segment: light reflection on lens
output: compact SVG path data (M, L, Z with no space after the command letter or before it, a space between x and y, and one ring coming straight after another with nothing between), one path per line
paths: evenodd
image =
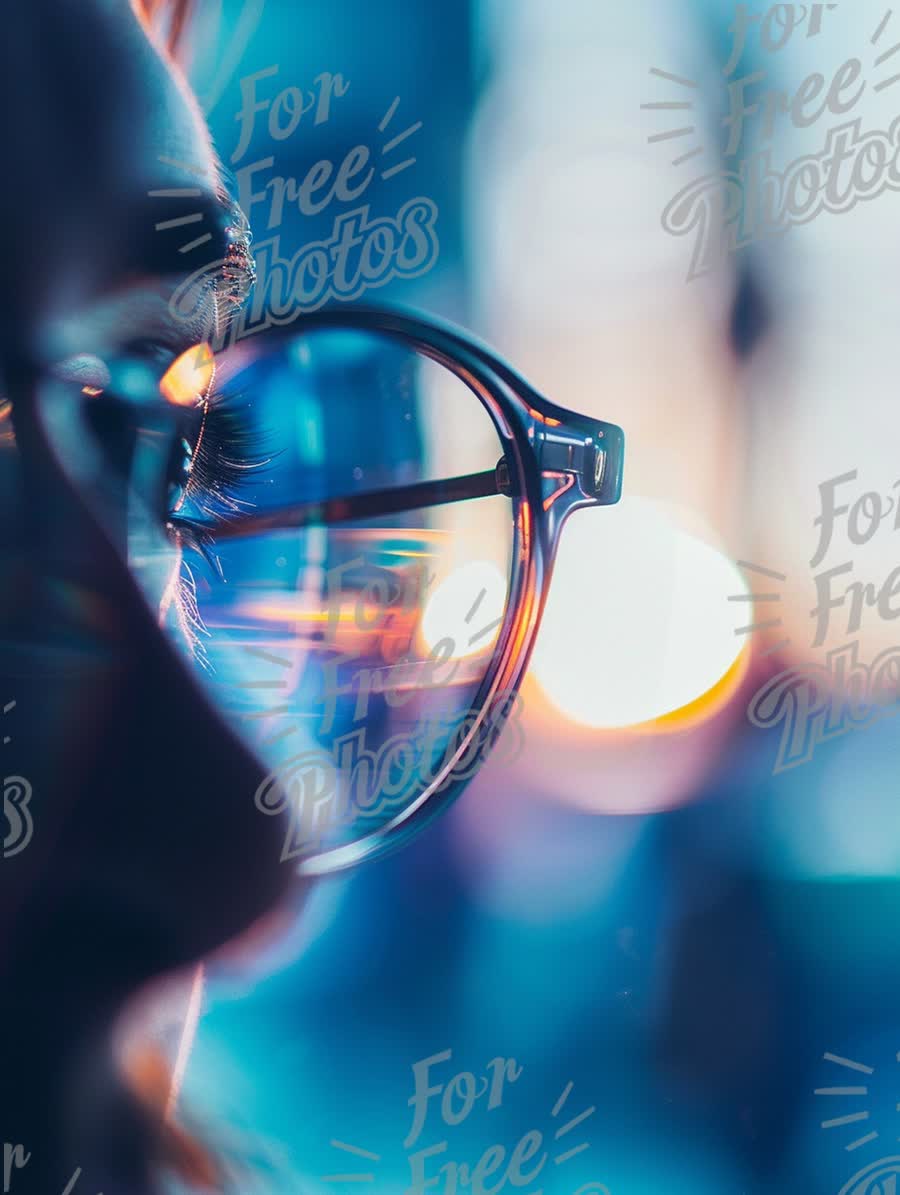
M497 641L507 598L507 580L495 565L487 561L477 561L456 568L438 582L426 605L421 622L421 635L428 650L433 650L441 640L450 639L454 644L453 658L460 659L489 651Z

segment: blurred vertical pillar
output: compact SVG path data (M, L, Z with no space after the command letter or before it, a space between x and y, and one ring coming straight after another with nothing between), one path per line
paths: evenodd
M753 543L757 558L785 574L780 627L771 632L770 642L791 639L782 656L796 662L823 662L828 651L858 640L860 660L868 664L897 641L895 601L889 593L897 560L896 508L900 470L900 406L896 393L896 344L900 302L897 279L900 262L900 204L896 172L897 113L900 100L900 15L878 0L861 0L851 6L827 6L817 36L808 38L803 27L777 53L777 77L769 80L791 99L803 90L809 98L821 77L819 101L796 106L803 122L780 110L769 137L756 119L750 151L768 154L770 170L796 176L803 160L818 162L818 178L832 210L814 204L812 218L777 235L759 236L755 249L773 313L772 329L756 356L752 374L753 442ZM849 571L823 583L822 600L845 601L831 610L819 644L811 612L819 603L815 577L849 564ZM835 507L831 543L817 560L821 528L815 524L830 494ZM853 618L850 587L871 588L858 622ZM830 107L824 103L841 71L843 83ZM788 191L803 202L809 187L802 181ZM762 99L761 86L747 96L750 103ZM888 591L879 610L874 600L886 587ZM837 211L831 196L843 197ZM836 139L846 129L843 149Z
M567 681L585 688L656 683L634 659L624 675L613 675L601 642L605 633L638 647L647 630L643 604L635 605L616 626L604 625L603 594L613 580L638 598L655 578L657 591L645 613L666 648L705 633L702 618L682 628L668 588L681 530L718 545L730 543L742 488L744 440L738 373L731 332L737 278L733 260L724 258L690 282L691 237L675 237L662 226L663 210L687 184L721 168L712 97L718 81L710 31L687 4L650 0L612 7L585 0L550 6L540 0L487 0L477 7L478 75L487 80L473 127L468 168L469 244L474 276L476 323L538 386L562 404L623 425L628 439L625 496L655 499L671 534L654 537L666 559L655 569L647 539L632 535L625 555L604 559L604 528L634 515L626 507L576 515L579 570L561 568L550 596L545 625L568 622ZM609 808L595 781L601 768L609 777L617 808L662 808L694 791L724 730L714 719L708 733L665 736L652 721L633 737L583 730L534 700L524 781L554 793L562 787L583 806ZM562 786L552 753L539 754L544 739L566 744L575 763ZM709 600L709 577L690 576L698 601ZM692 126L692 135L659 141L657 134ZM691 104L691 109L642 108L642 104ZM698 698L719 680L719 673L696 692ZM690 81L682 88L665 75ZM586 606L594 623L583 627ZM726 650L735 642L729 625Z
M469 177L469 214L478 310L491 335L548 391L564 403L623 424L629 437L627 491L689 507L719 532L729 526L739 454L729 324L735 277L728 261L706 276L687 283L690 238L674 238L660 225L663 208L687 181L719 166L703 102L712 71L703 35L683 5L654 0L612 7L585 0L550 6L537 0L486 0L480 7L480 54L490 74L472 138ZM687 99L695 105L690 114L641 111L643 103ZM693 137L649 144L648 137L688 123L697 126ZM652 67L696 81L697 88L684 90L650 73ZM678 169L670 163L695 145L704 145L705 155Z

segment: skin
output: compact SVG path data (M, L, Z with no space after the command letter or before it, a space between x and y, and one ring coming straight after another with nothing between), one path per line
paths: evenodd
M221 723L157 624L111 541L47 450L33 415L38 374L56 365L61 346L107 357L123 341L149 341L175 356L195 341L197 330L171 318L165 300L180 271L197 270L203 259L178 260L184 232L156 232L161 210L147 199L148 190L199 187L204 194L187 202L208 212L208 227L218 218L218 176L208 133L183 79L128 5L118 0L34 0L5 10L0 52L0 111L11 113L2 138L6 184L0 191L0 216L7 234L0 260L0 378L13 406L18 451L0 451L0 697L18 703L3 766L31 781L34 839L16 858L0 860L0 1019L4 1032L4 1080L0 1094L0 1141L21 1143L32 1157L13 1177L12 1191L63 1192L76 1168L82 1169L77 1191L138 1194L154 1190L152 1162L166 1144L164 1132L127 1088L112 1045L114 1031L137 996L249 930L290 894L303 897L289 871L278 863L284 829L276 818L258 816L252 801L264 769ZM158 161L161 155L191 167L195 173ZM110 524L119 527L121 513L112 502ZM203 251L222 256L216 238Z

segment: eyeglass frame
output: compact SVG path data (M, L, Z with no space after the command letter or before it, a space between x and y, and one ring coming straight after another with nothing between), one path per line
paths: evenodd
M443 366L463 382L487 410L504 449L501 464L512 458L517 476L503 479L497 466L496 488L446 497L445 502L504 492L519 503L514 515L513 557L506 607L490 661L472 705L475 717L463 741L432 782L405 808L363 837L302 860L296 867L301 875L329 874L400 849L452 804L471 781L473 772L454 780L453 767L463 758L498 696L508 701L518 693L539 631L563 526L575 509L616 504L622 495L625 437L619 426L572 412L544 397L515 369L475 337L447 322L392 307L345 307L297 313L289 319L221 346L224 353L250 335L263 337L267 346L320 329L366 331L392 338ZM192 528L227 537L258 532L260 519L251 511ZM64 472L71 476L52 447L52 437L44 427L41 438ZM277 524L278 510L266 512L267 527ZM180 520L166 517L169 533ZM474 483L485 474L453 481ZM436 504L422 500L417 507Z

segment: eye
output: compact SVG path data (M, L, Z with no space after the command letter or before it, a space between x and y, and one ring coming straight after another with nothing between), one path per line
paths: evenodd
M267 450L273 442L273 429L260 426L252 401L243 393L207 391L206 396L190 408L182 408L181 428L172 445L167 474L167 498L169 515L184 513L188 506L192 513L208 519L228 518L253 505L252 490L262 481L260 474L271 461L272 453Z

